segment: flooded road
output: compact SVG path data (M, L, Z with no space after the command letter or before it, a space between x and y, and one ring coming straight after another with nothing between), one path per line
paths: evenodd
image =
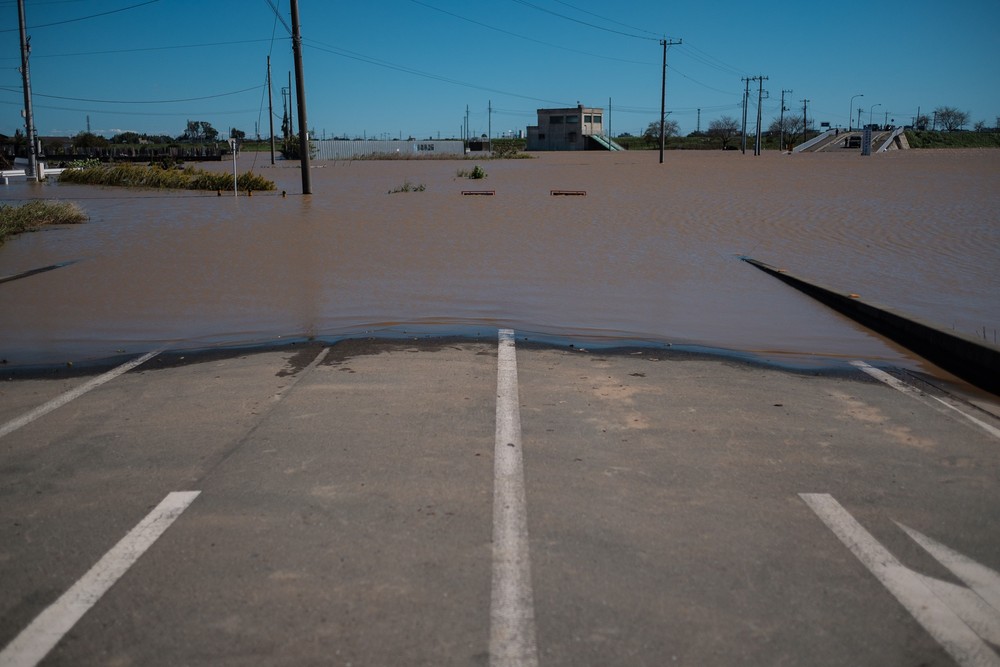
M0 355L10 366L96 359L168 346L181 349L312 336L330 338L386 331L465 333L510 327L528 336L689 344L775 356L861 357L917 367L921 364L900 349L737 259L743 254L955 331L992 339L1000 328L1000 151L904 151L864 158L854 155L746 155L718 152L670 152L661 166L656 153L558 153L511 161L370 161L313 163L311 196L302 196L298 165L271 167L267 155L243 154L238 165L278 182L278 192L239 197L17 182L0 190L5 203L43 197L77 201L91 218L87 224L16 236L0 248L0 276L76 259L65 268L0 285ZM457 174L482 164L488 178L473 182ZM586 190L586 197L551 197L552 189ZM468 189L494 190L495 196L461 196ZM388 194L408 182L425 191Z

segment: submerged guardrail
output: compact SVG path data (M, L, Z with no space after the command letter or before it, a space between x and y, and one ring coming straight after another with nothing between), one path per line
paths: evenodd
M844 294L793 275L786 271L748 257L740 257L746 262L786 283L872 330L881 334L964 380L996 395L1000 395L1000 347L957 332L944 330L932 324L896 312L886 307L867 302L855 293Z

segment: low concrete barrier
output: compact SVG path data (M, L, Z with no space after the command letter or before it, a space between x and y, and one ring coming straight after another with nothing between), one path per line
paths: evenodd
M842 294L795 276L786 271L744 256L743 260L779 279L865 326L881 334L968 382L994 394L1000 395L1000 347L953 331L947 331L918 319L897 313L888 308L861 300L857 294Z

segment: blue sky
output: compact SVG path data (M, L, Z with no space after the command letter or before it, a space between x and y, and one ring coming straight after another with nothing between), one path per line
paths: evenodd
M844 0L834 3L775 1L770 3L561 0L383 0L379 2L300 1L309 125L321 136L442 137L458 135L468 106L472 133L516 131L534 123L536 108L578 104L611 108L612 132L639 133L660 114L661 37L684 42L668 49L667 108L685 134L701 127L726 114L739 119L743 77L765 75L764 125L778 116L783 89L787 107L799 115L807 98L809 118L846 126L853 96L865 123L874 105L873 119L910 123L917 112L952 105L993 126L1000 115L1000 61L996 30L1000 23L998 0L910 1ZM40 135L72 135L88 129L107 136L124 131L180 135L189 119L207 121L224 133L230 127L267 136L266 57L271 54L276 132L280 133L282 95L292 64L288 0L26 0L36 124ZM0 133L11 135L22 125L16 0L0 0Z

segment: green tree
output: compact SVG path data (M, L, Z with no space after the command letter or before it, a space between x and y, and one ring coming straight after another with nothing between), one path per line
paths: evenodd
M219 133L209 122L188 120L185 131L178 140L192 142L214 142L217 138Z
M89 132L79 132L73 139L73 146L76 148L99 148L108 146L109 143L107 139Z
M141 137L137 132L127 132L121 133L112 137L110 141L115 144L139 144Z

